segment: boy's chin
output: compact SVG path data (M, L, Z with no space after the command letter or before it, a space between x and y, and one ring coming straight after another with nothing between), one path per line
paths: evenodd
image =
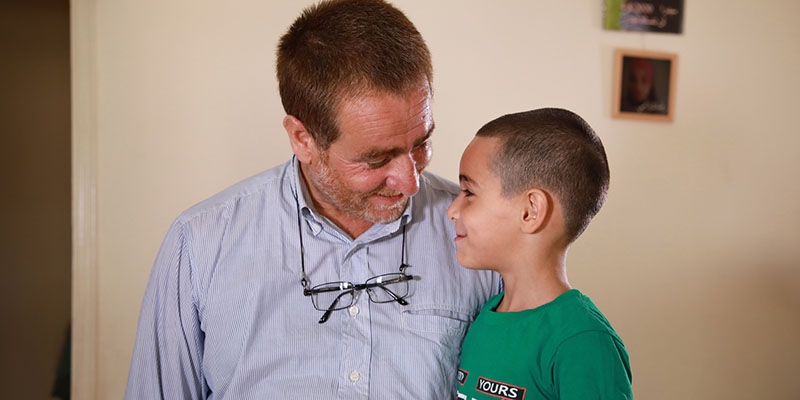
M472 263L468 261L470 260L463 260L461 256L460 258L457 254L457 260L459 264L460 265L464 268L472 270L480 270L485 269L487 268L479 266Z

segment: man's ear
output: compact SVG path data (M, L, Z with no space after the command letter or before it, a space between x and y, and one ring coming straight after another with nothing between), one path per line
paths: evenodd
M310 163L314 155L317 152L316 143L312 135L307 130L303 122L291 115L287 115L283 121L284 128L288 135L293 152L301 163Z
M539 189L530 189L522 195L523 205L521 215L521 219L523 231L527 233L535 233L539 231L543 228L551 210L551 197L545 192Z

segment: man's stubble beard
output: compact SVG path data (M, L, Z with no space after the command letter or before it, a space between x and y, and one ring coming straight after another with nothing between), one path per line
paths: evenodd
M309 177L309 181L322 198L321 200L333 206L339 211L359 219L375 223L386 223L394 221L401 216L409 200L407 197L389 206L377 206L369 202L369 198L375 195L381 195L393 196L399 194L386 187L384 183L377 188L367 193L354 192L346 188L342 180L328 165L328 155L323 153L317 166L310 165L313 176Z

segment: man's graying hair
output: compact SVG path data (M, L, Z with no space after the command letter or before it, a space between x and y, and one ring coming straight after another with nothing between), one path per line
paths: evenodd
M374 91L385 94L404 95L426 83L432 85L432 66L430 52L421 35L403 12L383 0L328 0L306 8L281 39L277 51L277 74L281 99L286 113L302 121L321 149L327 149L340 135L336 119L341 100L354 98Z

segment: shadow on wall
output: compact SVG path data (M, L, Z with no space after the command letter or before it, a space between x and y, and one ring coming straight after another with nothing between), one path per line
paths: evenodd
M643 288L663 294L649 298L662 297L664 303L648 310L642 309L642 320L655 321L654 325L639 330L636 356L649 371L638 371L647 388L669 387L670 398L725 399L800 399L800 380L796 377L800 368L800 267L796 261L784 261L763 254L763 260L754 260L743 257L721 266L709 266L697 271L691 282L674 283L670 286ZM634 358L634 390L637 382L636 358ZM648 393L646 397L660 400L658 393Z
M709 307L706 317L706 328L709 334L708 351L702 362L710 368L725 368L727 376L719 376L718 386L727 387L725 395L734 398L750 399L765 398L800 399L800 381L797 376L800 366L800 266L773 260L766 256L761 260L753 260L748 263L733 263L723 271L709 290L709 294L716 297L713 307ZM736 383L751 382L746 387Z

